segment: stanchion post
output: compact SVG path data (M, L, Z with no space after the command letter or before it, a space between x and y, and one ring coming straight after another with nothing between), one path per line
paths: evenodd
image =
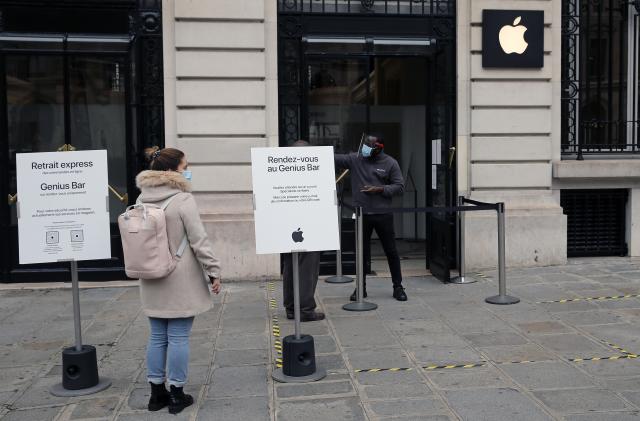
M340 284L345 283L349 283L353 282L353 278L348 276L344 276L342 272L342 261L341 248L338 250L336 250L336 275L328 278L324 281L327 283ZM341 238L342 212L342 207L340 203L338 203L338 216L339 244L342 244Z
M497 226L498 248L498 265L499 287L499 295L490 297L485 300L487 303L503 305L514 304L520 302L520 299L506 294L506 273L505 250L505 206L503 202L496 204L498 205L497 212Z
M356 293L357 301L343 305L343 309L349 311L367 311L374 310L378 307L377 304L364 301L364 269L363 246L363 216L361 207L357 207L355 211L356 217Z
M465 250L465 222L466 216L464 211L460 210L457 214L458 216L457 233L456 237L459 243L458 263L459 271L459 276L451 280L451 283L456 284L466 284L475 283L476 279L464 277L466 273ZM458 196L458 206L464 206L464 196Z

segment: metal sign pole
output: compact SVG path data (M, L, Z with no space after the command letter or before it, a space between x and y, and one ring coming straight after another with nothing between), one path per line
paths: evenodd
M298 341L300 338L300 325L301 321L300 306L300 297L299 274L299 259L298 252L292 252L293 270L293 282L294 304L295 337Z
M353 282L353 278L347 276L343 276L342 269L342 260L341 249L336 250L336 276L329 277L324 281L327 283L340 284L345 283L349 283ZM340 203L337 205L338 211L338 219L339 241L340 246L341 244L341 236L342 214L342 207Z
M466 278L465 245L465 220L466 216L464 211L458 211L457 238L459 241L459 255L458 253L459 261L458 260L459 267L459 276L451 280L451 283L456 284L468 284L477 282L472 278ZM458 196L458 206L464 206L464 196Z
M363 246L363 221L362 208L358 207L356 210L356 279L357 277L356 289L357 301L352 303L345 304L342 309L349 311L367 311L374 310L378 307L377 304L364 301L364 269Z
M78 265L76 260L71 260L71 266L72 292L73 300L74 324L75 330L75 348L78 352L82 351L81 317L80 310L79 288L78 273Z
M490 297L485 300L487 303L503 305L514 304L520 302L520 299L515 297L506 295L506 274L505 251L505 207L504 203L498 203L497 215L498 217L498 262L499 284L499 295Z

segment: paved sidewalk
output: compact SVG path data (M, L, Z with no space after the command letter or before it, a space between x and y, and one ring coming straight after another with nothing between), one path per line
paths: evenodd
M216 301L215 310L195 319L188 391L196 396L197 404L177 416L145 411L148 393L144 370L144 351L148 328L146 318L141 315L137 287L84 289L81 294L84 342L98 347L101 375L113 379L113 387L96 395L72 399L52 397L47 388L60 381L60 349L73 340L71 299L69 289L0 290L0 420L253 420L309 421L341 420L518 420L623 421L640 419L640 359L633 353L640 352L640 299L640 260L624 258L572 260L568 266L509 271L509 292L523 299L520 304L502 307L485 304L483 299L498 292L492 271L476 276L479 282L469 285L444 285L430 276L405 280L410 301L401 304L392 299L390 279L371 279L368 286L370 300L379 304L378 311L351 314L341 309L354 285L319 284L318 296L321 309L329 314L327 321L302 324L304 333L314 334L319 364L331 373L325 380L311 384L276 384L270 377L276 359L274 322L283 337L294 329L281 307L281 284L229 283Z

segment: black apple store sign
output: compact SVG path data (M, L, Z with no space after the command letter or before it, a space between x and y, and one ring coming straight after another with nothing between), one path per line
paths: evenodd
M483 10L482 43L482 66L496 68L542 68L544 60L544 11L516 10Z

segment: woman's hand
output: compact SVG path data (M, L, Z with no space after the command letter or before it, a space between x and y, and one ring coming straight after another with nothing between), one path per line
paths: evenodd
M211 291L216 294L220 294L219 293L221 290L221 282L220 278L209 277L211 284Z

